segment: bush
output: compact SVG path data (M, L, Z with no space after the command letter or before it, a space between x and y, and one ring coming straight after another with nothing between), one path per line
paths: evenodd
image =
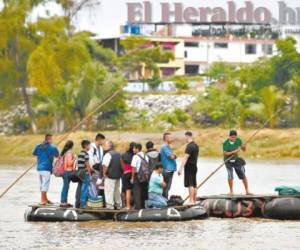
M30 118L26 117L20 117L18 116L14 118L13 123L13 133L16 134L21 134L25 133L29 131L31 127L31 123Z
M154 90L158 88L159 84L161 83L161 79L159 77L155 76L152 76L154 77L145 81L148 83L148 84L150 88Z
M186 125L187 122L191 120L191 116L187 113L184 111L180 109L176 109L174 112L162 113L157 114L154 119L153 123L156 127L157 125L163 128L167 129L171 128L175 128L174 127Z

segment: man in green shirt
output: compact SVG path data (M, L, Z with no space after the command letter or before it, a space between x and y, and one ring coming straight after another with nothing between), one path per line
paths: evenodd
M245 169L244 167L246 164L244 160L238 156L238 154L241 150L244 151L246 150L246 145L244 145L242 141L238 136L237 138L237 133L235 130L231 130L228 139L225 140L223 144L224 159L226 167L228 174L228 182L230 190L230 195L233 195L233 180L234 178L233 173L233 169L234 169L237 175L243 182L245 189L247 195L251 194L249 191L247 178L245 174Z

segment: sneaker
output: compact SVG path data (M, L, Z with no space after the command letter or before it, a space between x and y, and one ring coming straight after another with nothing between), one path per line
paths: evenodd
M110 206L108 205L107 204L106 209L113 210L115 209L114 206Z
M121 210L123 208L119 205L115 205L114 209L115 208L117 210Z

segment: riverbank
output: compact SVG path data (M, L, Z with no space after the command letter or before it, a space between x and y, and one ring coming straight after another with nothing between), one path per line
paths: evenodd
M248 146L248 149L244 156L252 159L270 159L293 158L300 158L300 129L265 129L258 134L251 142ZM36 144L40 143L43 139L43 135L20 135L16 136L0 136L0 163L29 161L32 159L31 154L32 150ZM228 132L228 130L217 128L210 128L208 129L194 130L195 138L201 148L201 157L213 157L217 158L222 157L222 143ZM115 131L103 132L107 138L115 142L119 150L125 150L127 144L131 141L136 141L144 144L149 140L153 140L158 147L161 143L162 139L162 133L144 133ZM184 135L184 130L172 132L175 140L173 146L177 155L183 155L185 146ZM69 139L72 139L76 145L76 152L80 151L79 144L82 139L94 140L95 132L86 132L80 131L71 135ZM239 132L241 137L245 140L256 130L245 130ZM57 141L64 135L56 135L53 140ZM59 145L60 149L63 146Z

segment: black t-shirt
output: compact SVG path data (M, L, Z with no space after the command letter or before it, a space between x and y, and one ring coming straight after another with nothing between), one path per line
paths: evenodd
M186 147L185 154L188 154L189 156L185 167L188 171L188 169L193 169L197 168L197 163L199 151L199 149L198 145L194 142L192 140Z

